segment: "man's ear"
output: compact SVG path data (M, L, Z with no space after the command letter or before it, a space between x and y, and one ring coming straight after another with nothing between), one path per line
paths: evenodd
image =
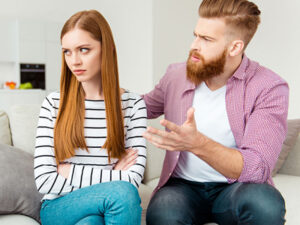
M232 40L231 46L230 44L229 50L228 52L230 56L234 56L238 55L242 53L244 49L244 41L240 40L234 40L233 42Z

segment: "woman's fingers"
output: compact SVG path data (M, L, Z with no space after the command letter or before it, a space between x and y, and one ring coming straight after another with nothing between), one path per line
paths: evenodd
M131 166L135 164L136 160L136 159L138 156L137 150L131 149L131 148L126 150L126 154L123 158L118 161L114 168L116 170L126 170L131 167Z
M136 163L136 159L135 159L126 165L125 166L123 169L123 170L127 170Z

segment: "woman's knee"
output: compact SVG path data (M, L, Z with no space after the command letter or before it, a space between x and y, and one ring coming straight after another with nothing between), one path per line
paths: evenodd
M117 192L117 196L116 194L117 199L116 200L121 202L121 203L129 206L135 206L140 205L141 201L138 191L136 187L130 183L125 181L117 181L114 185L114 191Z
M89 216L88 216L82 219L75 224L78 225L102 225L106 224L104 222L104 218L102 216L98 215L91 215Z

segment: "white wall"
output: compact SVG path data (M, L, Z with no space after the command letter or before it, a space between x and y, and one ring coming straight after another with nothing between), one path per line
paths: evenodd
M289 0L285 1L279 0L253 0L258 5L262 12L262 22L259 27L258 31L246 51L247 56L265 66L276 72L288 82L290 87L290 95L289 118L300 118L300 42L300 31L299 26L300 16L299 12L300 6L300 0ZM183 0L154 0L153 7L154 46L153 61L154 80L156 84L163 75L168 64L186 60L190 45L193 38L192 33L198 17L198 7L202 1Z
M59 75L61 59L60 52L60 48L58 44L61 25L73 14L79 11L87 9L95 9L101 12L107 20L111 26L117 48L119 65L119 70L121 86L132 91L139 92L149 91L152 86L152 2L147 0L88 0L66 0L62 1L58 0L25 0L12 0L8 1L4 0L0 0L0 18L18 18L20 21L25 20L45 21L51 24L55 23L58 24L58 29L52 28L53 34L48 34L58 41L47 42L46 50L49 57L53 58L50 64L46 66L47 72L47 89L57 89L59 86Z
M277 73L288 82L290 89L290 95L289 118L300 118L300 37L300 31L299 26L300 16L299 12L300 8L300 0L289 0L285 1L279 0L255 0L254 2L258 5L262 13L261 16L261 23L259 29L247 51L248 56L254 59Z
M172 63L185 61L187 59L191 43L193 39L193 32L198 16L198 11L199 1L185 0L186 1L178 0L153 0L153 71L154 83L156 84L165 72L168 65Z
M80 10L93 8L99 10L107 19L111 26L117 47L119 63L121 85L126 88L139 93L144 93L150 90L164 74L168 64L186 60L193 37L192 33L198 17L197 9L201 1L185 0L100 0L66 0L62 1L56 0L49 1L33 0L0 0L0 17L42 20L52 23L61 24L74 13ZM300 57L300 31L298 23L300 16L299 12L300 6L300 0L289 0L285 1L279 0L254 0L259 6L262 12L262 22L256 35L248 47L246 54L251 58L281 75L290 85L290 99L289 118L300 118L300 106L298 98L300 97L300 65L299 61ZM58 89L60 61L60 49L56 46L58 41L54 41L47 44L48 56L54 59L47 69L47 89ZM48 34L54 40L58 40L60 29L59 25L52 27L53 31ZM0 71L8 72L12 70L12 65L3 66L0 62Z

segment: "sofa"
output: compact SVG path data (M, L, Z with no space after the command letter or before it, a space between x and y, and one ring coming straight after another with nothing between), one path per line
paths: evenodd
M0 162L5 162L10 159L3 158L6 157L1 148L8 148L7 152L14 151L15 156L24 154L29 160L33 160L35 138L35 134L40 106L39 104L19 104L11 106L9 109L0 109L0 155L2 158ZM285 154L281 156L281 164L277 169L277 173L273 171L274 175L274 182L276 187L282 194L285 199L287 212L286 215L286 224L291 225L295 225L300 224L300 217L298 214L300 210L300 138L299 134L300 120L289 120L289 134L285 143L286 147ZM143 182L139 188L139 191L142 201L141 205L143 209L142 214L142 224L145 225L145 215L152 191L157 184L161 170L165 152L148 143L148 149L147 164ZM5 197L6 193L1 192L1 185L6 185L6 192L14 191L15 186L8 184L0 183L0 224L11 225L37 225L38 218L34 218L18 206L11 205L12 209L6 209L6 206L1 199ZM20 188L27 189L26 183L30 183L31 189L29 192L37 192L34 185L33 170L33 164L32 167L28 166L32 177L17 185ZM28 197L20 203L19 190L11 196L17 202L13 204L21 204L24 208L24 202L34 197ZM18 162L12 162L7 166L11 165L14 168L20 165L25 166L25 157L22 162L22 155ZM10 171L2 171L2 176L5 172L10 177L14 176L14 171L6 169ZM158 127L159 125L158 120L149 121L151 126ZM15 173L19 176L23 176L22 173L25 169L21 169ZM39 193L35 193L34 198L40 199ZM25 203L25 208L33 207L29 204L28 207ZM39 207L38 203L35 204Z

